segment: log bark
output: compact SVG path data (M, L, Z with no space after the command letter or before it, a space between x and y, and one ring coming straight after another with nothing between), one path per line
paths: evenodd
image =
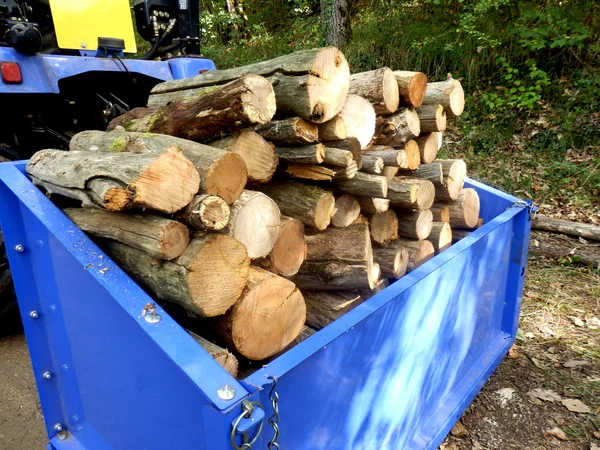
M248 75L193 98L174 102L167 106L156 108L136 108L112 120L109 125L108 131L122 125L126 131L160 133L197 141L209 141L254 125L269 122L275 113L275 97L272 86L267 79L254 75Z
M430 181L434 184L436 191L444 187L443 180L444 180L442 168L442 164L438 162L434 162L429 164L420 164L418 168L413 171L400 171L401 175L417 178Z
M304 231L304 224L299 220L284 216L282 216L279 236L269 257L255 261L255 264L278 275L289 277L295 275L305 260L307 255L307 248Z
M321 0L321 22L323 38L329 45L333 45L337 47L341 47L350 39L352 34L351 21L351 0Z
M449 202L455 200L463 188L465 179L467 174L467 170L465 162L459 159L443 160L438 159L433 162L441 164L443 176L443 183L440 187L436 185L436 191L435 202Z
M325 147L324 152L324 156L323 163L330 166L349 167L354 160L352 153L348 150L344 150L330 147Z
M220 337L242 355L251 360L262 360L278 353L289 345L299 334L305 322L306 316L306 306L302 294L294 284L286 279L256 267L250 267L248 282L240 298L235 304L216 324L216 328Z
M293 117L285 119L272 121L268 123L256 126L255 131L265 139L278 145L286 146L291 145L302 145L314 143L319 139L319 133L317 125L297 117Z
M345 103L340 113L340 117L342 117L347 127L347 136L354 137L360 142L361 150L368 146L373 138L375 131L376 120L377 118L375 111L369 101L357 95L348 95Z
M600 246L592 244L583 244L578 240L563 234L558 234L534 230L531 233L531 238L529 242L529 252L532 254L540 255L556 259L562 263L591 266L595 269L600 269ZM472 231L464 230L468 235Z
M321 144L310 144L310 145L291 147L275 147L275 153L279 159L291 163L315 164L319 164L323 163L325 155L325 147Z
M374 143L379 145L400 146L420 135L420 125L419 118L415 110L411 108L400 108L395 114L388 116L378 116L376 123L376 129L374 137Z
M299 51L270 60L227 70L212 70L194 77L161 83L153 88L152 94L156 94L223 84L250 74L262 75L270 77L277 101L277 110L289 112L312 122L321 123L330 120L339 113L345 101L348 91L350 73L348 65L343 53L333 46L327 48Z
M307 291L304 295L307 310L306 319L306 324L313 329L320 330L356 307L366 300L365 298L353 291Z
M354 137L349 137L346 139L342 140L326 141L322 143L330 148L334 148L343 150L347 150L351 152L359 170L361 168L362 162L361 163L362 150L360 142Z
M319 181L332 181L336 174L336 171L324 166L308 164L288 164L285 168L285 174L292 178Z
M360 172L357 172L355 176L351 179L345 180L335 180L336 186L339 189L344 192L356 195L363 195L383 198L387 197L388 187L388 182L386 178L381 176L368 174Z
M263 187L262 191L276 202L280 209L282 214L301 220L307 226L320 230L324 230L329 224L334 213L335 201L334 196L329 192L314 186L310 186L291 181L284 181L282 182L273 182Z
M333 180L347 180L351 179L355 177L359 170L357 166L355 161L352 161L348 167L327 166L327 168L334 171Z
M464 92L460 81L452 79L451 75L449 73L447 81L428 83L423 104L425 105L438 104L442 105L448 116L452 117L456 117L461 115L464 109Z
M398 234L403 237L420 240L427 239L431 232L433 223L433 213L429 210L424 210L410 213L398 214Z
M190 331L186 330L195 341L204 348L204 350L220 364L228 373L234 377L237 377L239 364L237 358L229 351L205 339L197 334Z
M432 225L431 232L427 240L433 244L436 254L437 254L450 247L452 243L453 239L453 235L451 227L448 223L442 222L434 222Z
M384 166L381 175L386 177L388 180L388 182L393 180L393 178L397 176L399 171L399 167L391 166Z
M600 241L600 226L552 218L537 214L532 221L532 229L548 231Z
M372 240L379 245L385 245L389 242L398 238L398 231L399 221L396 214L393 210L389 209L386 212L376 213L370 218L370 232Z
M172 261L163 261L152 257L146 253L113 241L107 243L107 252L119 265L151 293L155 294L158 299L178 303L188 310L202 317L211 317L223 314L238 300L247 281L250 262L244 245L227 235L198 232L193 237L190 244L181 256Z
M235 238L245 246L251 259L266 257L272 250L279 236L280 224L280 212L276 203L264 194L260 192L245 190L240 197L231 205L229 222L222 232Z
M362 160L363 164L361 170L364 172L377 175L382 173L384 166L384 162L382 158L378 156L374 155L367 154L362 156Z
M378 115L392 114L397 110L399 103L399 87L393 72L388 68L382 68L371 71L353 74L350 77L349 94L354 94L363 97L369 101Z
M400 104L405 106L418 107L422 105L427 87L427 78L422 72L398 71L393 72L399 88Z
M424 105L416 109L420 122L420 126L421 132L440 132L446 130L446 113L442 105L430 104L432 105Z
M202 194L194 197L192 201L184 209L177 213L177 219L182 221L195 230L208 230L217 231L222 229L228 224L230 216L230 209L226 202L221 198L215 195Z
M370 215L387 211L389 209L390 201L387 199L381 198L377 198L366 196L356 196L361 208L361 213L363 214Z
M434 203L430 209L433 215L433 222L444 222L449 223L450 213L449 206L440 204Z
M171 136L147 133L135 133L120 131L105 132L92 130L79 133L70 140L70 150L97 151L116 153L120 152L141 153L163 153L170 147L176 147L180 149L185 157L193 163L200 176L200 191L207 194L220 195L229 205L238 198L247 182L247 169L243 158L239 155L220 149Z
M401 238L390 243L388 247L391 248L404 248L408 253L407 272L414 270L435 256L435 251L432 243L427 240L420 240L422 241Z
M94 206L114 211L119 211L135 208L147 208L167 213L172 213L182 208L190 202L199 188L200 178L192 163L176 148L170 148L162 154L145 154L135 155L115 153L66 152L58 150L45 150L38 152L29 160L26 169L34 184L42 187L50 194L55 193L81 201L84 206Z
M479 197L476 191L470 187L466 189L463 189L456 200L448 205L450 210L450 218L449 222L452 228L473 228L477 225L479 217L480 205Z
M335 227L346 227L352 224L360 214L361 208L355 196L348 194L343 194L345 195L338 196L335 201L335 211L331 223Z
M409 256L407 250L402 247L394 248L396 247L377 247L373 249L373 255L374 261L380 265L382 276L387 277L385 278L399 279L406 274Z
M425 133L415 138L416 143L418 144L421 162L425 164L430 164L436 159L439 148L438 143L438 135L435 133Z
M211 143L210 146L225 150L239 155L243 158L247 168L248 179L255 182L262 183L268 182L273 177L279 161L271 145L257 133L250 131L245 131L234 135Z
M332 119L324 123L318 125L318 138L322 141L343 140L348 137L346 124L343 118L338 115Z
M377 157L381 158L385 166L392 166L406 168L408 167L408 157L406 151L403 149L395 149L389 146L378 146L377 145L368 147L362 157Z
M414 178L402 177L396 177L393 181L389 182L388 193L387 198L391 200L391 205L396 208L406 210L425 210L430 208L433 203L435 192L434 184L429 181Z
M83 231L94 236L114 240L143 251L156 258L167 260L171 260L180 256L189 244L189 231L186 226L176 221L151 215L116 213L94 208L68 208L62 211Z
M473 230L461 229L451 229L452 233L452 242L455 243L469 235L473 232Z

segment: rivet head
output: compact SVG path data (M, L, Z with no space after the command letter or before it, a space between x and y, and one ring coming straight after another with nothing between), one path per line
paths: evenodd
M25 249L23 245L21 244L17 244L15 247L15 251L20 252L18 253L24 252Z
M39 314L37 310L33 310L29 312L29 317L33 319L37 319L39 316Z
M66 440L67 436L67 432L65 431L59 432L57 436L59 440Z
M85 48L83 49L87 48L87 44L84 42L81 43L81 48Z
M217 394L220 399L225 400L230 400L234 398L236 393L234 388L232 386L228 385L223 385L217 390Z
M142 317L143 315L145 321L149 323L154 324L159 323L161 320L161 316L157 313L156 312L156 305L153 303L149 303L144 306L144 307L142 311Z
M63 427L61 423L56 423L53 428L55 431L60 432L63 430Z
M49 380L52 378L52 375L50 371L44 371L42 375L44 379Z

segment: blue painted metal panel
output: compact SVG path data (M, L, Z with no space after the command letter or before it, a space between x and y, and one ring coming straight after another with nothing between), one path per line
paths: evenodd
M174 79L180 79L192 77L208 70L215 70L216 66L212 60L205 58L176 58L168 61Z
M435 449L505 355L514 340L518 318L529 229L529 210L514 205L517 199L469 179L468 185L478 190L482 203L484 226L238 384L161 309L162 322L148 325L139 314L149 298L22 175L23 164L4 164L0 166L0 217L9 249L18 243L25 245L25 253L9 252L36 377L52 446L57 449L186 448L229 450L231 425L244 398L260 399L268 418L272 413L268 396L270 375L277 376L281 415L279 444L286 449ZM233 402L221 402L214 393L221 384L234 385L237 395ZM70 435L61 442L51 427L56 422L66 423ZM271 433L267 424L256 448L265 448ZM49 367L58 375L48 381L38 375ZM34 321L27 314L32 309L40 310L40 318Z

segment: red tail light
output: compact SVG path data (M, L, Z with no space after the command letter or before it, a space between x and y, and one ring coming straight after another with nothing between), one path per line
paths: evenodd
M22 84L22 76L19 64L15 62L0 62L1 70L2 81L5 83L18 84Z

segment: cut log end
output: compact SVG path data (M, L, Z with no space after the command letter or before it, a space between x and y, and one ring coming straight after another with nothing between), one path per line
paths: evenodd
M335 211L335 200L334 196L330 192L325 192L318 201L315 212L314 223L314 227L318 230L323 230L327 228L331 222L333 216Z
M444 222L434 222L432 225L431 232L427 240L433 244L436 254L441 252L451 246L453 238L452 235L452 230L449 224Z
M179 219L183 221L193 228L199 230L212 230L217 231L223 229L229 221L230 215L230 210L226 202L221 198L215 195L197 195L187 207L178 214Z
M455 79L455 85L450 95L449 107L447 111L449 115L456 117L461 115L463 113L465 104L464 91L460 82Z
M276 274L287 277L295 275L305 260L307 255L307 248L304 231L304 226L302 222L296 219L284 217L281 224L279 237L271 253L270 259L272 271Z
M343 140L347 138L347 127L343 117L337 116L330 120L318 126L318 138L322 141Z
M380 266L382 275L388 278L398 279L406 274L409 256L407 250L402 247L378 247L373 249L373 257L375 262Z
M433 215L433 222L442 222L449 223L450 217L450 210L448 205L438 204L437 203L431 206L431 211Z
M416 138L418 146L420 157L421 162L428 164L432 162L436 159L439 148L439 143L440 137L438 137L438 133L426 133Z
M469 188L467 189L463 189L461 193L457 199L457 202L463 202L464 219L464 223L466 228L475 228L478 224L480 208L480 200L476 190ZM464 196L464 200L460 198Z
M331 224L336 227L346 227L352 224L360 214L361 207L355 196L349 194L345 194L338 197L335 201L335 211L331 220Z
M420 164L421 160L421 156L419 144L414 140L409 140L404 147L407 157L407 162L406 167L401 167L411 170L417 169Z
M393 240L398 239L398 218L394 211L388 209L387 211L375 214L371 217L370 224L370 231L371 237L376 244L384 245Z
M241 194L247 182L248 176L247 168L243 158L239 155L234 153L230 153L223 156L210 167L205 179L206 193L217 195L225 200L228 204L232 204Z
M374 109L370 102L364 98L357 95L348 95L345 103L340 113L346 124L348 136L356 138L359 142L362 150L370 144L375 132L376 118L376 114ZM417 120L419 119L415 112Z
M250 124L261 124L268 123L273 117L276 111L276 103L275 94L270 84L262 77L255 75L249 75L243 78L247 91L241 95L241 101L243 105L243 112L245 116Z
M398 84L400 97L400 103L407 106L418 107L422 105L427 87L427 78L424 73L416 72L396 71L394 75Z

